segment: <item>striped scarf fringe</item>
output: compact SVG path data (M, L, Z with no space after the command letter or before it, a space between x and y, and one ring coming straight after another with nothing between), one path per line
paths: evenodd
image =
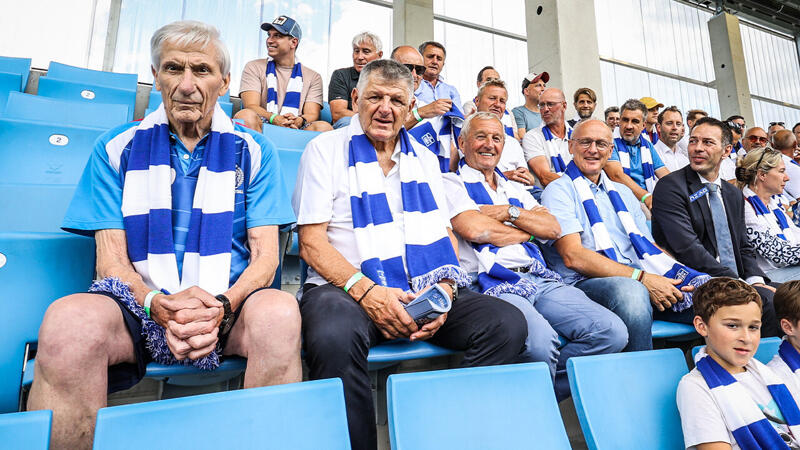
M725 424L742 450L779 449L790 449L783 439L775 430L743 386L727 371L706 353L706 347L702 347L695 357L696 367L703 377L711 391L712 396L722 413ZM744 368L766 386L786 421L793 436L800 437L800 410L788 389L771 369L756 359L752 357Z
M397 137L401 149L398 167L401 183L401 195L403 206L404 239L399 239L392 224L393 219L384 188L384 177L378 161L375 148L364 133L356 115L348 128L349 138L349 163L348 172L350 200L356 246L361 264L361 270L366 276L383 286L399 288L408 291L417 292L444 279L453 279L459 287L471 284L471 278L460 266L447 231L449 225L436 203L421 163L405 129L401 129Z
M270 59L267 63L266 73L267 95L267 104L265 109L271 113L278 113L281 115L292 114L296 116L300 116L300 100L303 87L302 66L300 62L296 63L293 68L290 79L287 86L284 99L279 113L277 104L278 103L276 65L274 60Z
M708 281L711 277L681 264L668 255L664 253L640 232L619 194L605 174L601 172L600 185L604 186L617 215L625 230L637 255L640 265L645 271L666 277L681 280L678 289L688 285L697 287ZM571 179L589 220L595 243L595 250L612 260L619 261L608 230L601 217L593 194L588 181L572 161L566 168L566 173ZM682 292L682 299L671 308L678 313L692 306L692 292Z

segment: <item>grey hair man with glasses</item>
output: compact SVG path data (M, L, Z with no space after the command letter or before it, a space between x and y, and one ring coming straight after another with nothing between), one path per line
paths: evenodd
M573 129L565 122L565 113L567 105L564 94L561 90L554 88L547 88L539 97L539 108L542 118L541 126L527 132L524 137L522 143L525 158L531 171L536 177L536 185L543 188L560 177L566 166L571 160L567 142Z
M671 307L684 296L676 287L680 281L644 271L628 232L621 222L609 195L613 190L619 195L640 235L652 243L653 239L638 201L630 189L623 184L611 181L603 170L612 153L613 145L612 131L601 120L588 120L577 123L568 142L571 158L564 175L549 183L543 194L541 203L556 217L561 229L560 237L541 247L549 267L558 272L565 282L583 291L589 298L614 312L627 326L629 338L625 351L647 350L652 348L652 330L653 310L660 311L658 319L671 320ZM588 196L592 196L596 209L591 220L587 211ZM601 225L605 226L607 239L603 239L596 230ZM584 191L578 191L581 186L587 187ZM605 255L615 255L615 260Z

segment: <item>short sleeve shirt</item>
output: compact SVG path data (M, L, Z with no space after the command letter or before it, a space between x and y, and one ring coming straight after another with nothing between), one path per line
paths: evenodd
M530 110L523 105L512 109L513 114L518 127L526 129L526 132L538 127L541 126L542 122L541 114Z
M235 141L237 167L249 167L249 179L242 181L235 194L234 219L232 242L230 284L234 283L247 266L250 255L247 239L247 229L267 225L282 225L294 222L294 217L281 171L277 150L262 135L235 124L234 134L238 135ZM63 221L62 226L66 231L92 236L96 230L111 229L124 229L123 216L121 209L126 166L130 151L130 142L123 148L115 143L108 145L114 140L132 140L137 121L112 129L99 137ZM197 178L206 150L207 134L190 153L175 135L171 133L170 140L171 165L175 177ZM186 229L173 226L173 238L179 274L181 270L185 244L188 234ZM192 212L180 210L179 205L186 204L184 196L194 196L194 191L188 193L172 186L173 223L178 221L178 215Z
M321 134L309 142L301 158L292 203L297 216L297 225L328 223L327 233L330 244L354 267L360 267L361 263L354 243L356 239L353 226L349 187L348 168L349 131L354 128L361 129L357 114L347 127ZM411 140L424 171L441 216L441 223L450 224L450 218L438 158L425 147ZM404 242L403 210L399 169L400 145L398 141L392 156L395 165L384 178L384 187L398 241ZM328 282L314 270L309 267L307 282L313 284L323 284Z
M590 223L580 198L569 176L565 174L547 185L543 193L541 203L557 218L563 236L579 232L583 248L595 250L595 242ZM635 250L608 196L606 190L587 180L594 195L598 210L611 238L619 263L640 269L639 261ZM628 187L609 180L605 175L601 175L601 183L613 183L614 189L618 192L641 234L652 242L653 238L647 225L646 219L637 199ZM568 268L550 241L548 245L543 245L542 250L549 267L558 272L567 284L573 284L583 279L582 275Z
M501 156L497 166L501 171L505 172L510 170L514 170L519 167L528 168L522 147L517 140L508 136L505 136L505 142Z
M266 107L267 101L267 88L266 75L267 59L257 59L247 63L243 69L240 86L240 97L242 92L253 91L260 93L260 106ZM301 68L303 80L303 87L301 92L299 109L302 113L305 102L312 102L323 106L323 89L322 78L318 73L302 64ZM277 97L278 111L282 106L293 67L276 67L277 87Z
M436 100L443 99L451 99L455 105L460 105L462 104L460 96L455 86L445 83L440 75L438 82L435 87L428 81L424 79L421 80L419 88L414 93L417 98L427 104L431 103Z
M354 67L336 69L331 75L328 91L328 101L330 102L334 100L347 100L347 109L353 110L352 105L351 96L352 90L356 87L360 74Z
M628 147L630 158L630 178L635 182L643 189L647 189L643 173L641 153L643 151L649 151L649 147L644 149L638 145ZM651 151L651 156L654 170L657 170L665 166L664 165L657 151ZM619 162L619 157L616 140L609 160Z

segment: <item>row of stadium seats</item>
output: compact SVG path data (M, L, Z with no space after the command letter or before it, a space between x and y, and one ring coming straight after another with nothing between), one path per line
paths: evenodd
M280 386L250 389L105 408L98 412L94 449L137 448L236 448L349 449L349 444L342 386L338 378ZM548 368L543 362L513 365L434 371L390 375L387 387L388 420L391 445L394 450L455 448L472 449L497 449L526 448L569 449L570 445L554 394ZM652 351L578 357L568 360L568 375L578 418L589 449L683 449L684 445L675 397L678 383L688 370L683 353L678 348ZM47 448L51 411L0 415L0 438L5 444L19 442L32 449ZM777 351L780 338L763 339L756 357L766 363ZM226 433L197 433L196 424L211 423Z

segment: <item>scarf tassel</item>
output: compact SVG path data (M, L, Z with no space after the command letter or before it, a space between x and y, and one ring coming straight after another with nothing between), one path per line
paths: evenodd
M468 273L459 266L448 264L439 267L427 273L414 277L412 280L412 292L418 292L426 287L437 283L443 279L451 279L460 287L464 287L471 284L472 280Z
M494 297L497 297L501 294L508 293L520 296L528 299L537 293L538 288L535 283L527 279L520 279L519 281L513 284L508 282L503 282L496 285L485 291L484 294Z

